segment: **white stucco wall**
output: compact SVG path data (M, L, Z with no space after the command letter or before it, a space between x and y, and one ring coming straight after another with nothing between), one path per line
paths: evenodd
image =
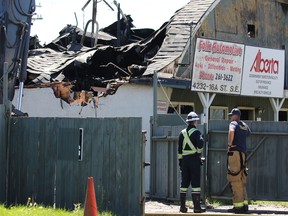
M142 117L142 129L147 131L146 138L147 138L145 154L145 161L150 162L150 139L151 135L150 126L150 119L153 114L153 90L152 86L129 84L120 86L115 95L110 95L100 98L98 108L95 109L93 102L84 107L82 107L76 103L70 105L59 99L55 98L54 94L51 88L40 88L24 89L22 103L22 111L28 113L30 117L71 117L75 118L98 117ZM158 87L158 100L168 102L166 95L170 97L171 95L172 89L168 88L163 89ZM150 181L150 167L145 167L145 191L149 193ZM17 89L13 103L17 108L18 93ZM164 89L166 96L163 91Z
M22 107L21 111L27 112L30 117L74 117L78 118L85 117L95 117L95 110L92 103L82 108L79 104L75 103L71 105L60 99L55 97L52 88L31 88L33 89L28 88L23 90ZM18 105L17 100L18 102L18 90L16 90L14 99L12 103L17 107Z

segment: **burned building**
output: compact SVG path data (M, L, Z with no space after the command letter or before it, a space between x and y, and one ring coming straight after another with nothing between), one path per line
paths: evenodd
M180 114L186 114L193 110L200 114L203 122L207 122L211 119L227 119L229 110L234 107L241 109L243 120L262 121L288 121L288 103L286 99L288 95L287 61L288 31L288 1L282 0L191 0L187 5L176 11L169 21L156 31L135 32L130 41L126 40L122 46L115 46L116 37L110 32L104 32L102 42L99 35L99 43L94 47L87 47L79 35L84 35L77 30L68 31L68 39L62 35L57 40L43 48L31 50L28 62L28 79L26 85L31 88L25 88L23 100L23 110L31 116L52 117L142 117L143 129L147 130L147 137L151 137L151 116L158 114L171 115ZM146 159L150 159L150 139L147 140ZM146 190L149 190L149 175L146 175ZM72 37L76 31L80 33L72 41ZM59 93L59 89L65 89L63 96ZM264 71L265 77L256 78ZM256 75L249 75L252 70ZM153 84L153 76L157 82Z

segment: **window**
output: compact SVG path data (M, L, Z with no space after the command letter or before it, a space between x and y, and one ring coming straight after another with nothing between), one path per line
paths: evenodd
M248 32L247 35L248 33L248 37L253 38L255 38L255 25L249 24L248 24L247 28L248 26Z
M194 106L188 105L180 105L180 114L188 114L192 111L194 110L193 107Z
M192 111L194 111L194 105L193 103L181 102L172 102L172 106L170 103L168 110L168 115L169 113L171 114L176 112L176 111L180 114L187 114Z
M215 106L211 106L210 109L210 120L224 120L228 119L228 107Z
M288 109L281 109L279 112L279 121L288 121Z
M250 120L254 121L255 119L255 108L253 107L238 107L236 108L240 109L241 113L241 119L244 120Z

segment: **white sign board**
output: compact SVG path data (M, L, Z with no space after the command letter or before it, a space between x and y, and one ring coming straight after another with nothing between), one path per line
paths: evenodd
M201 38L197 38L194 60L193 71L193 75L192 79L191 90L205 92L221 93L232 94L240 94L241 88L242 69L243 64L244 52L244 45Z
M164 101L162 101L158 100L157 103L157 114L167 114L168 108L168 102Z
M279 98L283 97L284 90L285 54L284 50L279 50L263 48L247 46L245 48L244 66L242 82L241 95L253 96L266 97L274 97Z

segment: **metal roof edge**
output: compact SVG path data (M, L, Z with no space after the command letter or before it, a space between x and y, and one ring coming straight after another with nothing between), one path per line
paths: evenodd
M158 86L160 86L160 84L165 87L169 87L179 89L191 89L191 80L189 79L183 79L167 78L163 78L159 77L158 80ZM146 76L144 77L131 79L130 82L131 84L135 84L152 86L153 84L153 77L151 76Z
M191 89L191 80L170 78L158 78L158 82L160 82L162 86L174 88L179 89Z

